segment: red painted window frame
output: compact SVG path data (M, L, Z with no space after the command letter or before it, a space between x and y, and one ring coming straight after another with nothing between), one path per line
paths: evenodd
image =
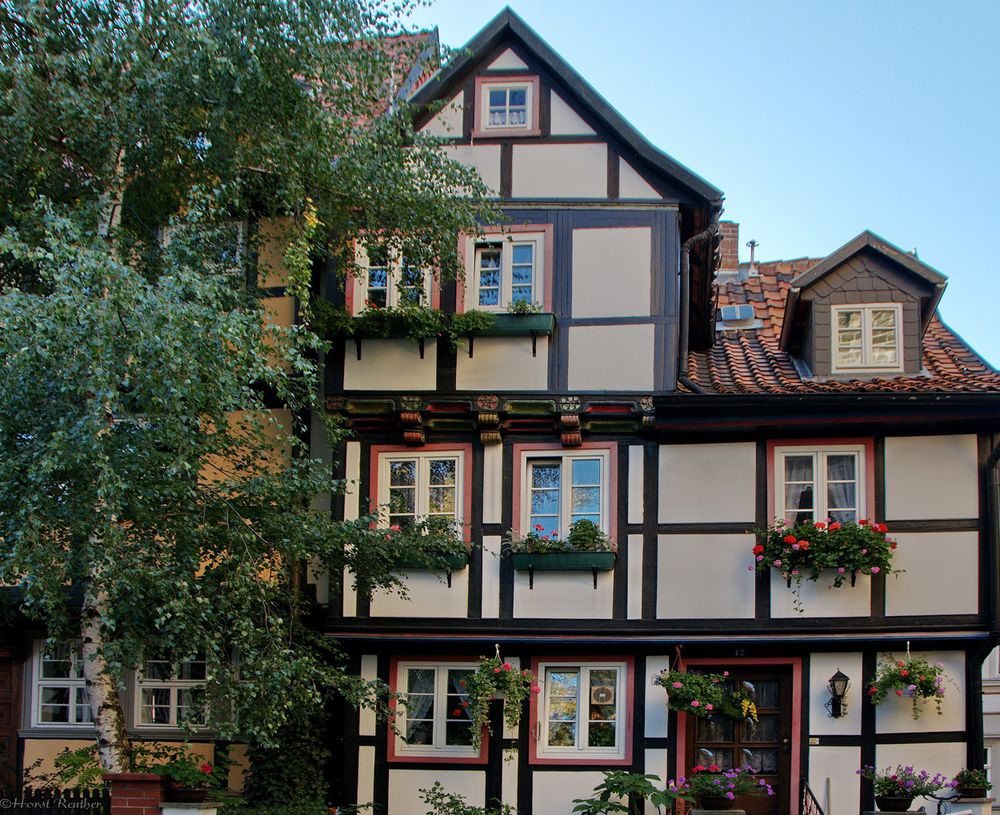
M488 746L489 734L484 727L479 756L445 756L435 755L433 750L423 755L408 754L400 755L396 753L396 735L390 726L387 734L388 744L387 761L396 763L483 764L488 763ZM408 655L390 657L389 687L393 694L398 690L399 663L421 662L436 663L443 665L453 665L467 663L474 668L478 667L479 659L470 657L457 657ZM396 701L393 697L389 704L389 720L392 725L395 719Z
M345 309L351 316L356 317L365 309L365 301L358 302L358 296L363 294L362 277L360 273L354 274L349 272L345 277ZM429 297L429 307L433 309L440 309L440 276L430 269L431 275ZM359 252L359 244L363 243L363 237L351 242L353 256L357 264Z
M540 262L542 263L541 276L542 312L551 312L553 307L553 248L554 225L550 223L520 223L516 224L481 226L482 235L488 236L508 234L514 236L518 234L531 232L544 234L545 247ZM467 290L471 293L471 286L476 272L475 265L476 243L472 236L460 235L458 249L460 265L466 272L466 280L458 282L456 296L456 313L462 313L467 309L466 298ZM491 311L490 313L504 314L504 311ZM478 307L472 303L468 308L473 309Z
M625 663L625 676L623 687L625 695L624 756L616 760L605 757L587 758L581 752L581 757L563 756L538 756L539 710L542 704L542 693L532 694L529 709L529 764L536 765L613 766L624 766L632 764L632 747L634 726L635 678L635 657L620 655L584 656L574 655L566 656L554 656L532 657L530 670L540 682L539 669L540 664L549 662L593 666L598 666L604 663Z

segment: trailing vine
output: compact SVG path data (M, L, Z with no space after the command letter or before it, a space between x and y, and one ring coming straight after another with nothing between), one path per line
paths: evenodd
M934 700L937 715L943 715L942 704L945 694L943 685L944 679L944 665L939 662L931 663L923 659L912 658L908 653L905 659L897 660L889 656L878 668L875 679L868 688L869 701L875 705L881 704L889 696L891 691L898 697L910 696L912 706L912 716L914 720L919 719L923 704L928 700Z
M481 657L478 670L465 680L469 710L473 723L473 747L480 749L483 728L492 735L489 718L490 703L500 694L504 695L503 715L505 724L508 728L517 729L523 712L523 704L531 695L540 691L531 670L520 670L501 658L498 646L496 656L491 658Z

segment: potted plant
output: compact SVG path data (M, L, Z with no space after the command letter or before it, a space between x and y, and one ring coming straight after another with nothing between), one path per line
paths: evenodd
M375 529L374 534L383 538L379 542L389 554L389 559L396 568L452 571L465 568L469 559L469 548L462 538L460 528L452 518L433 516L405 524L393 524L386 528Z
M671 670L662 672L654 678L654 683L662 686L668 692L668 709L701 717L721 715L736 719L749 719L757 722L757 709L752 697L745 687L733 688L727 671L720 674L703 674Z
M644 809L644 806L655 808L657 815L673 812L676 802L681 801L689 803L694 802L694 796L685 790L680 790L672 780L661 789L661 778L652 774L643 774L617 770L603 770L604 779L594 788L594 795L585 799L574 799L574 812L583 815L607 815L614 813L649 811ZM631 803L631 808L625 804L626 800Z
M150 771L160 775L168 781L165 793L168 799L175 802L198 802L206 800L211 791L224 789L228 780L228 771L225 767L208 762L204 757L194 753L185 747L175 751L160 764L151 767Z
M741 796L774 796L774 791L765 779L757 777L751 767L735 768L724 770L716 765L695 765L688 777L678 779L676 788L689 794L695 798L699 808L713 810L733 809L733 800Z
M801 521L789 527L783 519L766 528L755 530L758 540L752 551L757 572L762 574L774 568L783 576L795 595L796 611L803 612L799 596L800 583L804 579L817 582L825 569L833 572L833 587L838 588L849 582L853 585L857 573L869 575L893 573L892 564L896 542L886 536L889 528L884 524L861 519L857 523L832 521L825 522Z
M889 696L903 697L907 696L911 698L913 720L919 719L923 705L929 699L933 699L938 715L942 715L942 702L945 696L944 685L944 665L939 662L931 664L927 660L913 658L908 655L905 659L897 660L890 656L879 666L874 680L867 689L870 703L877 705L882 703Z
M507 727L517 729L521 718L524 700L541 691L531 671L517 669L508 661L503 660L497 647L497 654L492 658L481 657L478 669L463 682L472 723L473 745L477 751L481 744L483 729L492 734L489 718L489 708L492 701L499 698L504 700L504 721Z
M873 782L875 798L879 810L889 812L904 812L908 810L914 798L931 794L945 786L946 777L937 772L933 777L925 770L916 771L913 766L898 765L895 769L889 767L878 771L874 766L866 765L856 772L863 777Z
M515 569L547 570L552 571L581 570L610 571L614 566L616 558L616 546L609 536L590 520L579 520L572 524L568 536L563 540L554 533L545 533L543 525L537 524L523 537L513 530L507 536L508 549Z
M967 769L963 768L953 778L949 786L957 790L961 798L985 798L988 791L992 788L992 784L988 781L985 769Z

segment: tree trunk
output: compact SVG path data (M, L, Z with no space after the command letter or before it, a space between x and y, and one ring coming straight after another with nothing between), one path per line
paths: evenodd
M110 673L102 652L103 641L102 622L108 599L90 583L87 587L81 612L81 629L83 670L95 727L99 761L102 768L107 772L127 772L132 770L130 758L130 741L127 731L117 683Z

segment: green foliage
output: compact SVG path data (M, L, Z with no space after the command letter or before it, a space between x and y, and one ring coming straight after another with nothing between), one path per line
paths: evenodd
M654 678L655 684L661 685L668 692L668 709L703 717L720 715L736 719L750 719L757 722L757 709L751 695L745 685L736 688L727 671L722 674L707 674L670 670L662 672Z
M970 769L962 768L953 778L949 785L953 788L968 788L977 789L981 788L989 791L993 786L988 780L986 771L983 769Z
M346 309L334 307L325 301L318 301L314 306L314 328L319 336L329 339L336 337L403 337L415 340L440 337L455 347L471 333L491 328L495 322L495 315L481 310L472 310L457 314L448 315L438 310L418 305L407 305L384 308L369 307L353 318Z
M856 523L802 521L790 527L781 522L755 533L764 540L754 548L757 572L765 572L774 567L784 577L799 581L803 579L818 580L823 569L835 569L834 586L839 588L849 579L852 572L860 572L864 574L892 573L891 564L896 543L885 536L889 528L883 524L862 520Z
M939 662L932 664L926 660L911 658L908 654L905 660L897 660L889 656L879 665L875 678L868 688L868 695L871 703L877 705L885 701L890 692L899 697L907 697L911 698L913 719L919 719L923 704L929 699L934 701L938 716L943 714L942 704L945 694L943 683L945 678L943 664Z
M707 797L717 797L732 800L739 796L772 796L776 794L764 778L758 778L750 767L725 769L713 764L708 766L697 765L692 768L690 777L678 779L677 789L696 798Z
M937 773L933 776L925 770L918 771L912 766L897 765L895 769L888 767L879 771L873 766L864 766L856 772L864 778L873 781L875 796L899 797L910 798L932 794L943 787L947 779L943 774Z
M469 711L473 724L473 745L477 750L480 746L483 728L492 734L489 718L490 703L500 694L504 695L503 715L506 726L516 730L520 722L524 705L531 695L541 691L531 670L518 670L509 662L503 661L499 655L491 658L481 657L478 669L465 682Z
M510 303L507 309L508 313L514 315L527 315L536 314L541 312L541 306L531 301L522 299L518 299Z
M586 799L575 799L573 811L587 815L606 815L606 813L628 813L632 815L640 815L644 810L643 803L647 803L656 809L657 813L663 813L671 810L677 800L692 802L695 798L685 791L675 787L672 782L664 788L657 786L662 781L658 776L650 774L646 775L618 770L612 771L605 770L602 782L595 787L594 795Z
M421 799L429 808L426 815L516 815L509 805L501 804L495 807L481 807L470 805L466 802L463 796L447 792L440 782L435 782L431 788L427 789L423 788L419 790Z
M544 533L544 527L537 523L525 536L520 536L513 530L508 533L509 552L516 553L570 552L585 551L595 551L600 552L615 551L615 547L609 536L590 520L582 519L571 524L569 535L564 540L553 534Z
M478 331L483 331L492 328L496 320L494 313L476 309L472 309L461 313L457 313L451 316L450 325L450 331L453 345L457 345L459 340Z

